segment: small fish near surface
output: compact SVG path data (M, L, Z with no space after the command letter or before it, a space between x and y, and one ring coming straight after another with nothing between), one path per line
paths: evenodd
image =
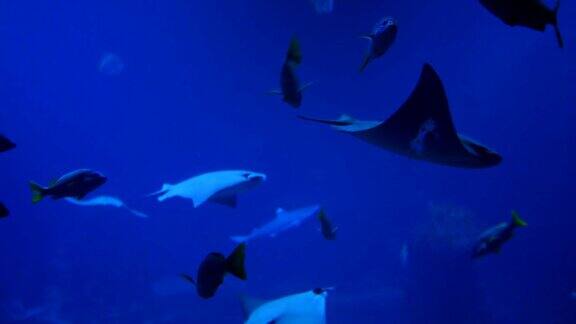
M301 115L297 117L305 120L328 125L337 130L354 136L365 142L410 158L460 168L483 168L492 167L500 164L502 160L501 156L488 148L472 140L457 133L452 118L445 90L440 78L431 65L426 64L422 69L418 83L409 97L399 109L385 121L357 120L345 114L336 120L314 118Z
M391 17L385 17L375 25L371 33L362 37L370 42L368 51L360 68L360 72L363 72L372 61L383 56L390 48L396 39L398 28L397 21Z
M8 209L1 201L0 204L0 218L7 218L10 214L9 210Z
M81 169L67 174L57 180L52 182L50 186L44 187L34 182L30 181L30 187L33 196L32 199L33 203L38 203L45 197L50 197L55 200L68 197L80 200L84 198L89 193L106 183L107 178L98 172L86 169Z
M265 174L242 170L227 170L207 173L196 176L182 182L175 184L164 184L161 190L150 195L151 196L157 196L158 201L162 202L170 198L179 197L192 200L195 209L208 201L234 208L237 206L237 196L244 192L257 187L267 179Z
M302 224L306 220L316 215L321 211L321 207L317 205L288 211L281 208L278 208L276 212L276 217L271 221L261 227L253 229L248 235L242 236L234 236L230 238L236 242L245 242L262 237L275 237L280 233L298 226Z
M324 210L322 210L318 213L317 217L320 223L321 228L320 229L323 236L326 240L335 240L336 238L336 233L338 230L338 228L333 226L332 222L330 220L327 216Z
M2 153L15 148L16 146L16 144L14 143L4 135L0 134L0 153Z
M245 318L245 324L268 324L272 323L295 324L326 324L326 307L327 289L321 288L317 288L310 291L287 296L271 301L266 301L258 300L246 297L242 298L243 307Z
M283 101L285 102L294 108L298 108L301 106L303 97L301 93L313 83L308 83L304 85L301 84L297 75L296 70L302 62L302 56L299 41L295 38L293 38L290 45L289 49L288 49L284 63L282 67L280 81L281 89L271 91L270 94L278 95L283 97Z
M560 6L560 0L556 0L556 4L554 8L550 8L544 0L480 0L481 4L489 11L509 26L523 26L541 32L545 31L547 25L553 26L559 47L563 49L564 45L563 39L558 26L558 13Z
M247 280L247 275L245 269L245 254L246 244L239 244L230 255L226 257L220 253L216 252L210 253L203 261L199 267L196 279L191 276L186 274L181 274L182 278L196 286L197 294L204 299L212 298L216 293L219 287L223 284L224 278L227 274L231 274L242 280Z
M488 230L482 234L475 247L474 246L472 257L477 258L493 253L499 253L503 245L513 237L516 229L522 227L526 227L527 223L520 218L519 214L515 211L513 211L511 221L500 224Z

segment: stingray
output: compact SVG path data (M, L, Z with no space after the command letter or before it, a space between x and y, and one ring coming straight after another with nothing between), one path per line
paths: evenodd
M502 159L500 155L472 140L457 133L450 112L448 102L442 82L432 66L426 64L423 68L417 86L403 105L388 119L384 121L360 121L345 114L336 120L330 120L299 116L302 119L329 125L339 131L350 134L368 143L410 158L450 166L464 168L484 168L498 165Z
M325 310L327 293L326 289L318 288L307 292L287 296L271 301L260 301L248 298L243 298L243 307L245 315L245 324L267 324L271 323L278 324L326 324L326 318Z
M118 198L110 196L98 196L90 199L79 200L72 198L65 198L65 201L75 205L82 206L107 206L119 208L124 208L131 213L136 216L143 218L147 218L147 215L139 211L133 209L126 205L123 201Z
M275 237L280 233L298 226L307 220L321 212L321 207L317 205L315 206L311 206L289 211L287 211L279 207L276 212L276 217L271 221L261 227L253 229L250 234L243 236L234 236L230 238L236 242L245 242L257 238L266 236L271 237Z
M266 175L249 171L239 170L227 170L207 173L197 176L176 184L164 184L161 190L150 195L157 196L159 201L161 202L174 197L180 197L192 200L195 208L209 201L231 207L236 207L237 203L237 195L258 186L266 179Z
M560 4L560 0L556 0L556 4L554 8L549 8L543 0L480 0L481 4L494 15L509 26L523 26L541 32L545 31L547 24L554 27L557 40L559 47L563 49L564 43L558 25L558 21L557 17Z

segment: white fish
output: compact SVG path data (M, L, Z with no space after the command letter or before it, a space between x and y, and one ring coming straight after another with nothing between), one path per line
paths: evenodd
M161 190L151 195L158 195L158 201L161 202L174 197L180 197L192 200L195 208L209 201L232 207L237 206L237 195L243 192L256 187L266 180L266 175L259 173L249 171L237 170L230 170L228 171L220 171L203 174L189 179L174 185L170 184L164 184Z
M246 298L243 301L245 316L245 324L266 324L270 323L281 324L322 324L326 323L326 316L325 311L327 294L326 289L318 288L307 292L291 295L267 302L257 301Z
M109 206L119 208L124 208L133 214L139 217L143 218L147 218L149 216L137 210L132 209L126 205L123 201L115 197L109 196L99 196L89 199L79 200L71 198L65 198L65 201L69 202L69 203L81 206Z
M230 238L236 242L244 242L255 239L255 238L265 236L275 237L279 233L298 226L306 220L317 215L321 210L321 206L317 205L289 211L287 211L281 208L277 209L275 218L271 221L261 227L253 229L250 234L243 236L234 236Z

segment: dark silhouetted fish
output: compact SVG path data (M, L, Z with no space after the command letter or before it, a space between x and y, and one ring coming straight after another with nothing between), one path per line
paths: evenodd
M545 31L547 25L552 25L554 28L559 47L563 48L564 44L563 39L559 30L557 17L560 4L560 0L557 0L555 8L549 8L546 3L541 0L480 0L482 5L506 24L510 26L522 26L542 32Z
M328 240L335 240L336 238L336 233L338 229L337 227L334 227L330 220L327 216L324 210L322 210L319 212L317 217L320 223L321 227L321 232L325 239Z
M63 176L59 179L55 181L48 187L43 187L33 182L30 182L30 187L33 195L32 202L36 203L42 200L44 197L49 196L53 199L69 198L82 199L89 193L101 186L107 181L106 177L99 173L91 170L82 169L70 173Z
M509 222L502 223L488 230L482 234L474 248L472 256L474 258L481 257L493 253L499 253L502 246L514 236L515 228L528 226L525 222L521 219L517 212L513 211L511 221Z
M347 115L343 115L340 119L334 120L321 119L299 116L303 119L330 125L337 130L350 134L364 141L379 147L411 158L449 166L465 168L484 168L498 165L502 159L498 154L483 146L457 133L450 112L448 102L443 85L438 75L430 65L426 64L423 68L418 84L406 102L388 119L384 121L365 121L357 120Z
M370 41L370 43L368 51L360 68L360 72L363 72L370 62L384 55L395 41L398 30L397 21L393 18L388 17L384 18L375 26L370 34L362 37Z
M195 285L199 296L206 299L213 297L221 284L223 283L225 275L229 273L242 280L246 280L247 276L244 265L245 259L245 249L246 245L243 243L238 245L232 253L227 258L220 253L214 252L209 254L200 265L198 271L196 281L192 276L185 274L181 274L182 278Z
M8 217L10 213L8 209L4 204L0 202L0 218L4 218Z
M302 92L313 83L308 83L302 86L295 71L302 62L302 56L299 43L297 39L293 37L281 71L281 77L280 82L281 86L281 90L274 90L269 93L273 94L283 96L283 101L295 108L299 108L302 103Z
M5 152L9 150L14 149L16 146L11 140L4 136L5 135L0 134L0 153Z

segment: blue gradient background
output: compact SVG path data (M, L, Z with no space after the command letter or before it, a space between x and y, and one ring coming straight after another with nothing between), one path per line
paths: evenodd
M19 148L0 156L0 196L14 214L0 223L0 323L12 323L6 310L16 299L28 306L42 305L49 291L57 291L61 301L60 318L72 323L241 323L242 315L237 296L242 293L264 297L276 297L321 286L335 286L327 305L328 323L424 323L458 323L453 315L463 309L468 323L576 323L576 302L569 295L576 287L575 188L576 108L576 4L564 0L559 19L567 48L559 50L551 28L545 34L504 25L473 0L337 1L334 14L318 16L306 0L182 1L141 0L73 1L22 0L0 2L0 131L14 140ZM366 119L385 119L406 99L416 82L423 62L431 63L444 80L457 129L503 154L503 165L487 170L462 170L413 161L377 149L329 129L295 119L296 112L265 92L278 86L279 72L291 35L300 37L304 60L299 72L302 80L318 82L304 93L303 113L331 117L345 112ZM321 203L340 229L337 242L324 242L313 222L273 239L255 241L248 246L248 282L228 278L215 299L199 300L192 289L161 297L151 287L182 272L193 272L206 253L233 249L229 236L244 233L270 219L277 207L292 208ZM477 232L508 218L510 209L518 209L529 224L500 254L475 262L465 258L455 260L431 253L410 253L407 267L400 264L401 245L414 240L430 220L430 202L465 207L473 216ZM240 168L266 173L269 179L263 186L242 196L237 210L211 204L195 210L189 201L175 200L160 204L145 196L167 182L176 182L202 172ZM110 179L97 193L121 196L133 207L151 214L149 219L138 219L122 210L78 207L57 201L31 205L27 181L44 182L82 166L99 170ZM366 46L358 36L370 30L375 22L388 14L399 19L399 39L386 56L372 64L362 76L356 73ZM460 282L473 282L471 290L440 284L408 289L416 263L424 277L441 278L448 266ZM109 51L121 57L126 67L119 76L107 76L98 72L100 57ZM454 305L456 299L474 300L470 306ZM406 302L417 296L431 304ZM38 319L26 323L45 323Z

